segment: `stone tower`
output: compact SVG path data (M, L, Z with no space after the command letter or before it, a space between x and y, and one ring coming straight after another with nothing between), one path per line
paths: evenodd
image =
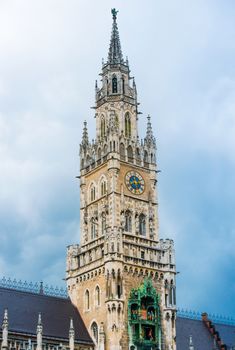
M140 140L138 133L138 107L137 92L134 78L130 77L129 61L123 59L117 23L117 11L112 9L113 20L111 38L107 62L103 63L101 75L101 87L96 82L96 137L94 141L89 141L87 125L85 122L80 150L80 204L81 244L69 246L67 252L67 284L70 298L79 310L84 321L93 338L98 350L145 350L155 349L161 350L176 349L175 338L176 301L175 294L175 258L173 240L158 238L157 188L156 141L153 133L150 116L147 120L147 130L144 140Z

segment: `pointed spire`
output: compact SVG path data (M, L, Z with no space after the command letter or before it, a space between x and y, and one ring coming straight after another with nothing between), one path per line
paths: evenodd
M155 146L156 141L154 135L153 136L153 131L151 122L151 118L150 115L148 115L147 120L148 120L147 123L147 130L146 134L145 141L146 142L150 144L153 143Z
M42 336L43 328L41 314L40 312L38 316L37 331L37 345L36 350L42 350Z
M85 120L84 124L83 133L82 140L82 144L83 146L87 146L89 144L88 131L87 127L87 123Z
M112 28L111 38L108 56L108 63L111 64L116 64L123 63L123 57L121 49L121 45L120 41L118 28L116 18L117 20L117 14L118 12L114 7L111 11L113 17L113 21Z
M74 329L73 320L71 317L70 321L69 336L69 348L70 350L74 350L74 344L75 334Z
M189 350L194 350L193 339L192 341L192 337L190 334L189 339Z
M99 333L99 350L105 350L105 336L104 325L102 321L100 326Z
M9 327L8 318L8 310L6 309L5 308L4 315L2 326L2 339L1 350L8 349L8 325Z

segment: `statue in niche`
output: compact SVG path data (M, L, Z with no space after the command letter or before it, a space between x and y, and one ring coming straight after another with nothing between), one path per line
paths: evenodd
M121 227L124 228L125 224L125 214L123 210L121 213L120 219L121 223Z

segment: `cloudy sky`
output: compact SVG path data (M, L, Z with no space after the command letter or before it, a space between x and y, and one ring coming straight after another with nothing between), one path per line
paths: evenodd
M147 0L103 0L99 1L83 0L0 0L0 240L0 275L36 281L43 280L58 286L64 283L66 246L79 241L79 187L75 177L79 172L78 154L81 137L81 126L84 119L88 121L91 137L94 137L94 112L90 107L94 105L94 85L100 71L102 57L107 57L112 21L110 11L111 7L119 8L118 21L123 53L128 56L132 73L135 76L142 115L140 122L141 130L145 125L148 112L152 115L154 131L157 137L159 174L160 236L175 239L178 276L178 305L189 309L235 315L235 174L235 2L227 0Z

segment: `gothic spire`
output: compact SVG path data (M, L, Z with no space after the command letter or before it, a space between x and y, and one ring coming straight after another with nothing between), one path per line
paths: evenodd
M189 350L194 350L193 339L192 341L192 337L190 334L189 341Z
M147 130L146 134L145 141L146 142L150 144L151 144L151 143L155 145L156 141L154 136L151 122L151 118L150 115L148 115L147 120L148 120L147 123Z
M87 127L87 123L85 120L84 124L83 133L82 140L82 144L83 146L87 146L89 144L88 131Z
M112 28L111 38L108 56L108 64L116 64L123 63L123 57L121 49L121 45L120 41L118 28L116 18L117 20L117 14L118 12L114 7L111 11L113 17L113 21Z
M42 350L42 338L43 328L41 314L40 312L38 316L37 331L36 330L37 334L37 343L36 350Z
M8 318L8 310L6 309L5 308L4 315L2 326L2 342L1 349L3 350L8 349L8 325L9 327Z
M74 340L75 336L74 327L73 320L71 317L70 321L69 336L69 350L74 350Z

